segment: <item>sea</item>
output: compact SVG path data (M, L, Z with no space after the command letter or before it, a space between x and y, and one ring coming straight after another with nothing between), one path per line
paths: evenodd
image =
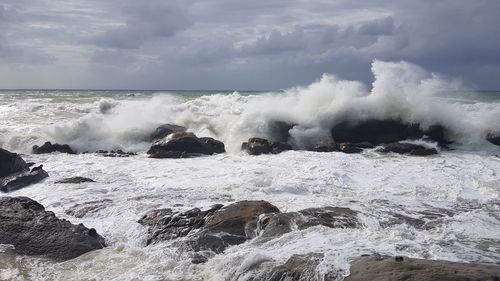
M324 253L315 281L324 279L325 272L337 272L339 281L349 274L350 263L363 254L399 255L418 258L464 262L500 264L500 148L484 140L489 132L500 131L500 93L455 89L453 83L434 76L422 77L403 67L400 71L378 69L371 87L356 81L345 81L329 74L309 85L276 91L232 91L54 90L0 90L0 147L19 153L28 162L41 163L50 176L41 182L1 196L27 196L39 202L59 217L94 229L106 239L109 246L65 262L57 262L41 257L22 256L0 247L0 280L252 280L251 269L264 262L273 261L280 265L294 254ZM229 248L202 264L192 264L189 253L172 241L146 246L147 228L136 222L149 210L163 208L185 211L197 207L203 209L215 204L229 204L240 200L267 200L284 212L324 206L346 207L358 211L362 227L351 229L336 229L320 226L294 231L270 240L252 240ZM413 142L438 149L439 155L424 157L382 153L368 149L359 154L323 153L308 151L314 144L331 138L330 129L341 120L365 120L372 118L398 118L407 122L419 123L422 129L437 123L445 126L455 142L446 150L429 141L419 140ZM198 136L213 137L226 143L226 153L203 157L179 159L152 159L145 153L151 145L147 138L160 124L183 125ZM288 141L296 150L274 155L251 156L241 150L241 143L252 137L275 138L272 123L277 121L296 125L289 132ZM33 155L30 148L46 141L68 144L80 153L75 155L59 153ZM78 204L104 200L103 207L78 218L67 213ZM424 220L429 227L416 227L408 223L391 224L395 214ZM104 157L94 151L119 149L138 154L130 157ZM75 176L87 177L96 181L78 184L55 184L60 179Z

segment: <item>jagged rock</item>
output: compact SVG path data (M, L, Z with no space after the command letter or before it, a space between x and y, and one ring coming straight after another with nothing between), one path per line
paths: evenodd
M57 183L66 183L77 184L87 182L95 182L95 181L89 178L81 177L77 176L77 177L64 178L64 179L54 182Z
M41 168L39 169L35 169L32 171L28 172L15 176L0 178L0 191L5 192L9 192L17 190L32 184L38 183L45 178L49 176L47 172Z
M86 203L77 204L73 206L69 209L65 210L65 214L78 218L82 218L84 217L88 215L86 214L94 213L98 211L103 209L113 201L108 199L103 199L103 200L84 202Z
M201 137L200 140L202 142L206 145L212 149L213 153L217 154L226 152L224 143L213 138L209 137Z
M41 146L36 146L38 145L33 146L32 151L35 154L43 154L47 153L58 152L72 154L76 154L76 152L67 144L62 144L62 145L57 143L53 144L50 142L46 142Z
M328 152L339 151L339 149L335 141L324 141L319 143L314 147L313 147L312 151L321 152Z
M104 239L93 228L89 229L82 224L74 225L68 221L63 219L58 219L52 212L46 211L42 205L32 199L25 197L1 197L0 202L0 244L10 244L14 246L17 253L28 255L42 255L57 260L66 260L74 258L87 252L105 247Z
M8 176L14 173L25 172L29 170L29 166L28 165L18 154L10 152L4 149L0 148L0 178L3 177Z
M473 280L490 281L496 281L500 280L500 266L496 265L475 264L459 263L443 261L416 259L398 256L394 257L369 256L356 259L351 266L350 275L343 280L348 281L364 281L368 280L373 281L401 280L412 281L469 281Z
M491 132L487 134L486 139L491 143L495 145L500 145L500 134L498 133L491 133Z
M272 152L272 148L270 142L266 139L258 138L254 137L249 139L248 142L244 143L242 146L247 152L248 154L253 155L268 154Z
M184 132L188 129L186 127L170 124L163 124L156 128L154 132L150 135L149 140L149 141L153 142L161 139L171 134L178 132Z
M271 146L271 152L274 154L278 154L285 151L292 150L293 150L292 146L286 143L278 142L274 142Z

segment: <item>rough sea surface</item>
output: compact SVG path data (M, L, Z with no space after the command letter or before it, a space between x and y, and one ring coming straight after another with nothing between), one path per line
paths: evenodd
M243 92L108 91L10 90L0 91L0 147L20 153L27 162L41 163L51 176L42 182L8 194L8 196L27 196L39 202L59 217L94 228L108 241L109 247L88 253L75 259L58 263L43 258L14 255L7 247L0 247L0 280L249 280L248 269L265 261L274 260L283 263L294 254L325 253L325 258L317 270L320 279L322 272L339 272L339 280L349 272L349 264L360 255L373 253L465 262L500 263L500 148L485 141L485 135L490 131L500 130L500 92L442 92L455 89L455 82L445 81L412 65L375 62L373 69L376 79L372 87L326 75L310 86L269 93ZM321 226L291 232L268 241L254 240L230 248L203 264L192 264L188 253L169 241L145 247L148 230L136 221L149 210L163 208L182 210L253 199L269 201L283 211L297 211L305 208L326 206L347 207L360 212L359 218L363 226L356 229L333 229ZM272 121L284 121L298 125L291 130L289 142L300 149L329 138L329 130L339 119L398 118L427 126L437 123L445 125L457 141L450 150L441 150L438 156L421 157L380 153L372 149L359 154L325 153L290 151L275 155L250 156L239 150L241 143L254 136L272 138ZM145 152L150 145L145 138L159 125L166 123L185 126L199 136L211 136L225 142L228 153L190 159L150 159ZM94 153L71 155L58 153L38 155L30 154L31 146L48 141L71 144L78 152L118 149L137 152L136 156L121 158L105 157ZM79 218L65 213L77 204L106 200L102 207ZM428 227L416 227L408 223L390 224L395 214L426 220ZM87 177L96 181L77 184L55 184L60 179L75 176ZM429 147L437 145L420 141Z

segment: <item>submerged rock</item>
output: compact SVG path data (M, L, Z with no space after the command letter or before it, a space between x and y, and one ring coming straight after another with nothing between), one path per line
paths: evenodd
M324 141L319 143L311 149L313 150L311 151L322 152L328 152L339 151L339 149L335 141Z
M79 176L75 177L65 178L55 182L56 183L66 183L77 184L87 182L95 182L95 181L89 178L84 177L80 177Z
M108 199L104 199L102 200L85 202L80 204L73 205L70 209L66 210L65 209L65 214L78 218L82 218L88 215L89 214L94 213L105 208L106 208L106 206L113 202L112 200Z
M500 145L500 133L488 133L486 137L487 141L495 145Z
M433 148L427 148L423 146L409 143L391 143L383 146L383 148L378 150L380 152L387 153L392 152L400 154L408 154L416 156L425 156L429 155L438 154L437 150Z
M24 172L29 170L29 166L28 165L18 154L10 152L4 149L0 148L0 177L4 177L10 175L14 173Z
M74 225L67 221L56 217L52 212L46 211L42 205L32 199L25 197L0 197L0 244L9 244L14 246L17 253L28 255L42 255L57 260L66 260L74 258L87 252L105 247L105 241L93 228L89 229L82 224Z
M352 143L343 143L339 144L339 150L342 152L350 154L359 153L360 153L364 150L362 148L352 145L350 144Z
M188 129L186 127L170 124L163 124L156 128L154 132L149 136L149 141L154 142L163 138L171 134L178 132L184 132Z
M41 146L36 146L38 145L33 146L32 150L33 154L43 154L47 153L58 152L72 154L76 154L76 152L67 144L62 144L62 145L57 143L53 144L50 142L46 142Z
M293 150L292 146L286 143L280 142L274 142L271 146L271 152L274 154L278 154L285 151Z
M351 267L349 276L344 279L346 281L364 281L368 280L375 281L399 280L416 281L467 281L471 280L492 281L500 280L500 266L496 265L472 264L430 260L416 259L398 256L396 257L379 257L372 256L368 257L362 257L354 261Z
M258 277L255 281L296 281L315 280L332 281L337 280L338 276L334 273L328 273L322 277L317 270L318 265L323 261L324 255L321 253L310 253L308 254L291 256L284 264L274 267L267 273Z
M48 174L44 169L38 168L40 169L33 169L32 171L28 172L12 177L8 177L0 178L0 191L5 192L9 192L17 190L25 187L29 185L37 183L46 178L50 176Z

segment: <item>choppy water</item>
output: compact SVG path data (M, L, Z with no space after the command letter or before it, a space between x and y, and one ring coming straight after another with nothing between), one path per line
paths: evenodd
M500 148L483 141L487 132L500 129L500 93L450 92L442 95L443 90L454 90L453 85L414 70L414 66L389 64L373 66L377 78L371 90L357 82L343 81L329 75L310 86L272 93L238 92L53 91L0 91L0 146L24 154L25 161L42 163L51 176L44 181L8 195L15 196L30 196L60 217L95 228L112 246L66 262L56 263L40 258L17 256L0 249L0 280L249 280L248 269L266 260L286 261L291 255L315 252L325 253L325 259L318 270L348 272L350 261L362 254L375 252L454 261L500 263ZM294 211L310 207L332 206L347 207L360 211L363 227L356 229L332 229L320 226L291 232L268 241L253 240L230 248L203 264L191 264L188 253L169 242L145 247L146 229L136 222L148 210L165 207L183 210L248 199L268 200L284 211ZM249 156L239 151L239 144L252 136L273 137L268 124L272 121L287 121L298 125L291 132L290 142L300 149L327 138L332 124L346 117L360 119L374 117L397 117L427 125L438 122L450 128L458 142L451 151L440 151L440 155L423 158L379 153L370 149L358 155L301 151L291 151L276 155ZM200 136L213 136L225 142L229 153L190 159L149 159L145 153L150 144L143 140L156 126L165 122L186 126ZM139 153L136 157L110 158L91 153L74 155L59 154L29 155L30 147L47 140L68 143L80 151L118 148ZM71 217L64 212L77 204L104 199L111 200L105 207L82 218ZM387 225L395 213L427 220L432 227L419 229L407 224ZM96 183L54 184L58 179L74 176L91 177Z

